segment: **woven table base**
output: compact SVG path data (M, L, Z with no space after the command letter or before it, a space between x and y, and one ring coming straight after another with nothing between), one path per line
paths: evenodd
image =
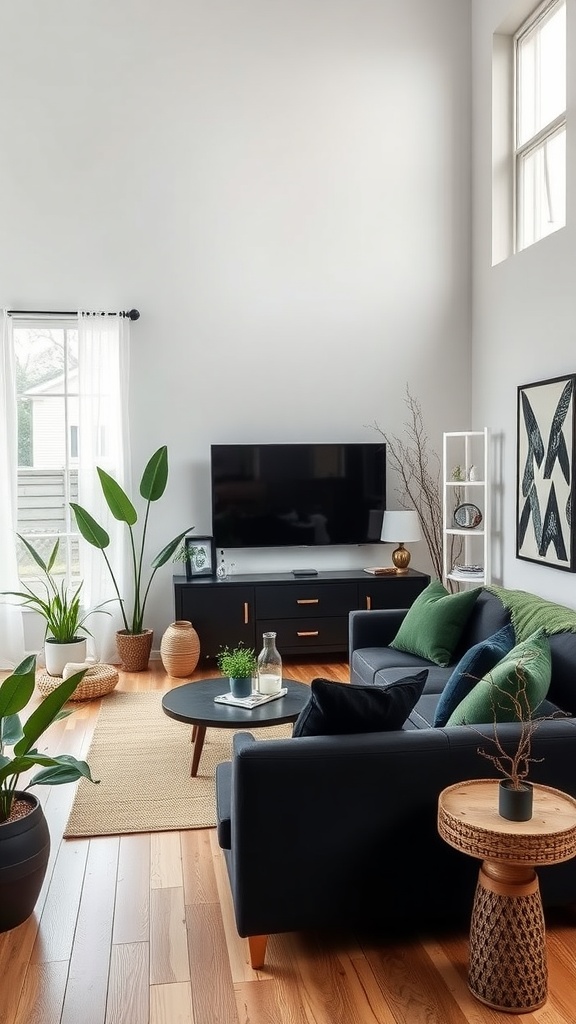
M505 894L497 889L481 868L476 892L470 931L470 954L469 987L476 997L491 1007L510 1012L526 1012L540 1007L547 999L547 966L544 919L537 877L526 885L518 885L519 895Z
M117 684L119 678L117 670L111 665L100 664L90 667L70 698L71 701L83 701L97 698L111 692ZM58 676L53 676L45 672L38 675L36 681L37 688L43 696L47 696L62 682L62 678Z

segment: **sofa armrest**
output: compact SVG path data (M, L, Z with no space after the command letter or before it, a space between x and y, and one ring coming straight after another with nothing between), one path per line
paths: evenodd
M407 612L407 609L375 609L373 610L354 610L349 613L349 656L350 660L354 650L369 647L387 647L394 638Z

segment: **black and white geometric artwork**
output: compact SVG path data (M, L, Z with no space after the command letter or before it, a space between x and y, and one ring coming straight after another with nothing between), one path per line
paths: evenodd
M574 552L575 547L572 514L574 503L575 387L576 375L570 375L518 387L517 435L517 557L572 572L576 571Z

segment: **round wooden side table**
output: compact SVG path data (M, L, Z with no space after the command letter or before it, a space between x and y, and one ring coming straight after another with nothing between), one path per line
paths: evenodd
M534 868L566 861L576 855L576 800L561 791L535 784L533 816L529 821L515 822L504 819L498 813L498 780L472 780L450 786L439 795L438 830L444 840L459 851L482 860L474 901L470 931L469 987L475 996L490 1007L509 1012L522 1013L541 1007L547 998L547 964L544 919L538 879Z

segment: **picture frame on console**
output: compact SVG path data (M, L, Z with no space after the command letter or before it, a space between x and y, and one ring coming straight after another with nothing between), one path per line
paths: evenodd
M186 579L190 581L195 578L203 576L214 576L216 569L216 555L214 538L210 536L190 536L185 538L185 559Z

